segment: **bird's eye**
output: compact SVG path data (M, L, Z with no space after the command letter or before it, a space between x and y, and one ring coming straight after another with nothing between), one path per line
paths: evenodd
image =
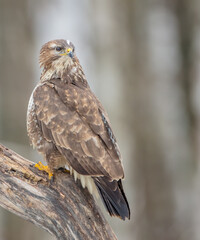
M56 51L60 52L62 49L61 47L56 47Z

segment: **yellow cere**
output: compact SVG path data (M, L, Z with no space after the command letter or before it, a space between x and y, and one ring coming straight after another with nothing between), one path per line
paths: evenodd
M59 54L62 56L69 54L71 51L72 53L72 49L70 48L69 47L66 51L66 52Z

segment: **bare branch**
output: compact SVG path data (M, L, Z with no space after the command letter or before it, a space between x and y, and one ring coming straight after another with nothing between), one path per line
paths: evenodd
M82 189L79 183L75 183L72 177L68 174L58 171L55 176L54 182L50 184L47 174L36 169L33 165L34 163L25 159L11 150L5 147L0 144L0 206L28 220L46 230L60 240L73 239L102 239L109 240L117 239L115 235L96 205L94 199L89 193L87 189Z

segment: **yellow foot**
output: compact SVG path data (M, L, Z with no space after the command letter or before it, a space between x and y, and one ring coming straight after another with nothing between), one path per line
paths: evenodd
M35 163L35 167L40 170L43 171L47 172L50 180L52 179L53 175L53 174L48 166L43 165L40 161L36 164Z

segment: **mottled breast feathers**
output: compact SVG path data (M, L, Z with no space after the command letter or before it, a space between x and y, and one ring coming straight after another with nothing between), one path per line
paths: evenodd
M120 153L105 111L88 86L78 86L72 83L68 84L65 83L59 79L53 79L46 82L44 82L36 88L33 94L36 115L46 140L55 144L59 150L65 156L71 166L79 173L84 175L99 176L106 176L111 179L120 179L124 176Z

